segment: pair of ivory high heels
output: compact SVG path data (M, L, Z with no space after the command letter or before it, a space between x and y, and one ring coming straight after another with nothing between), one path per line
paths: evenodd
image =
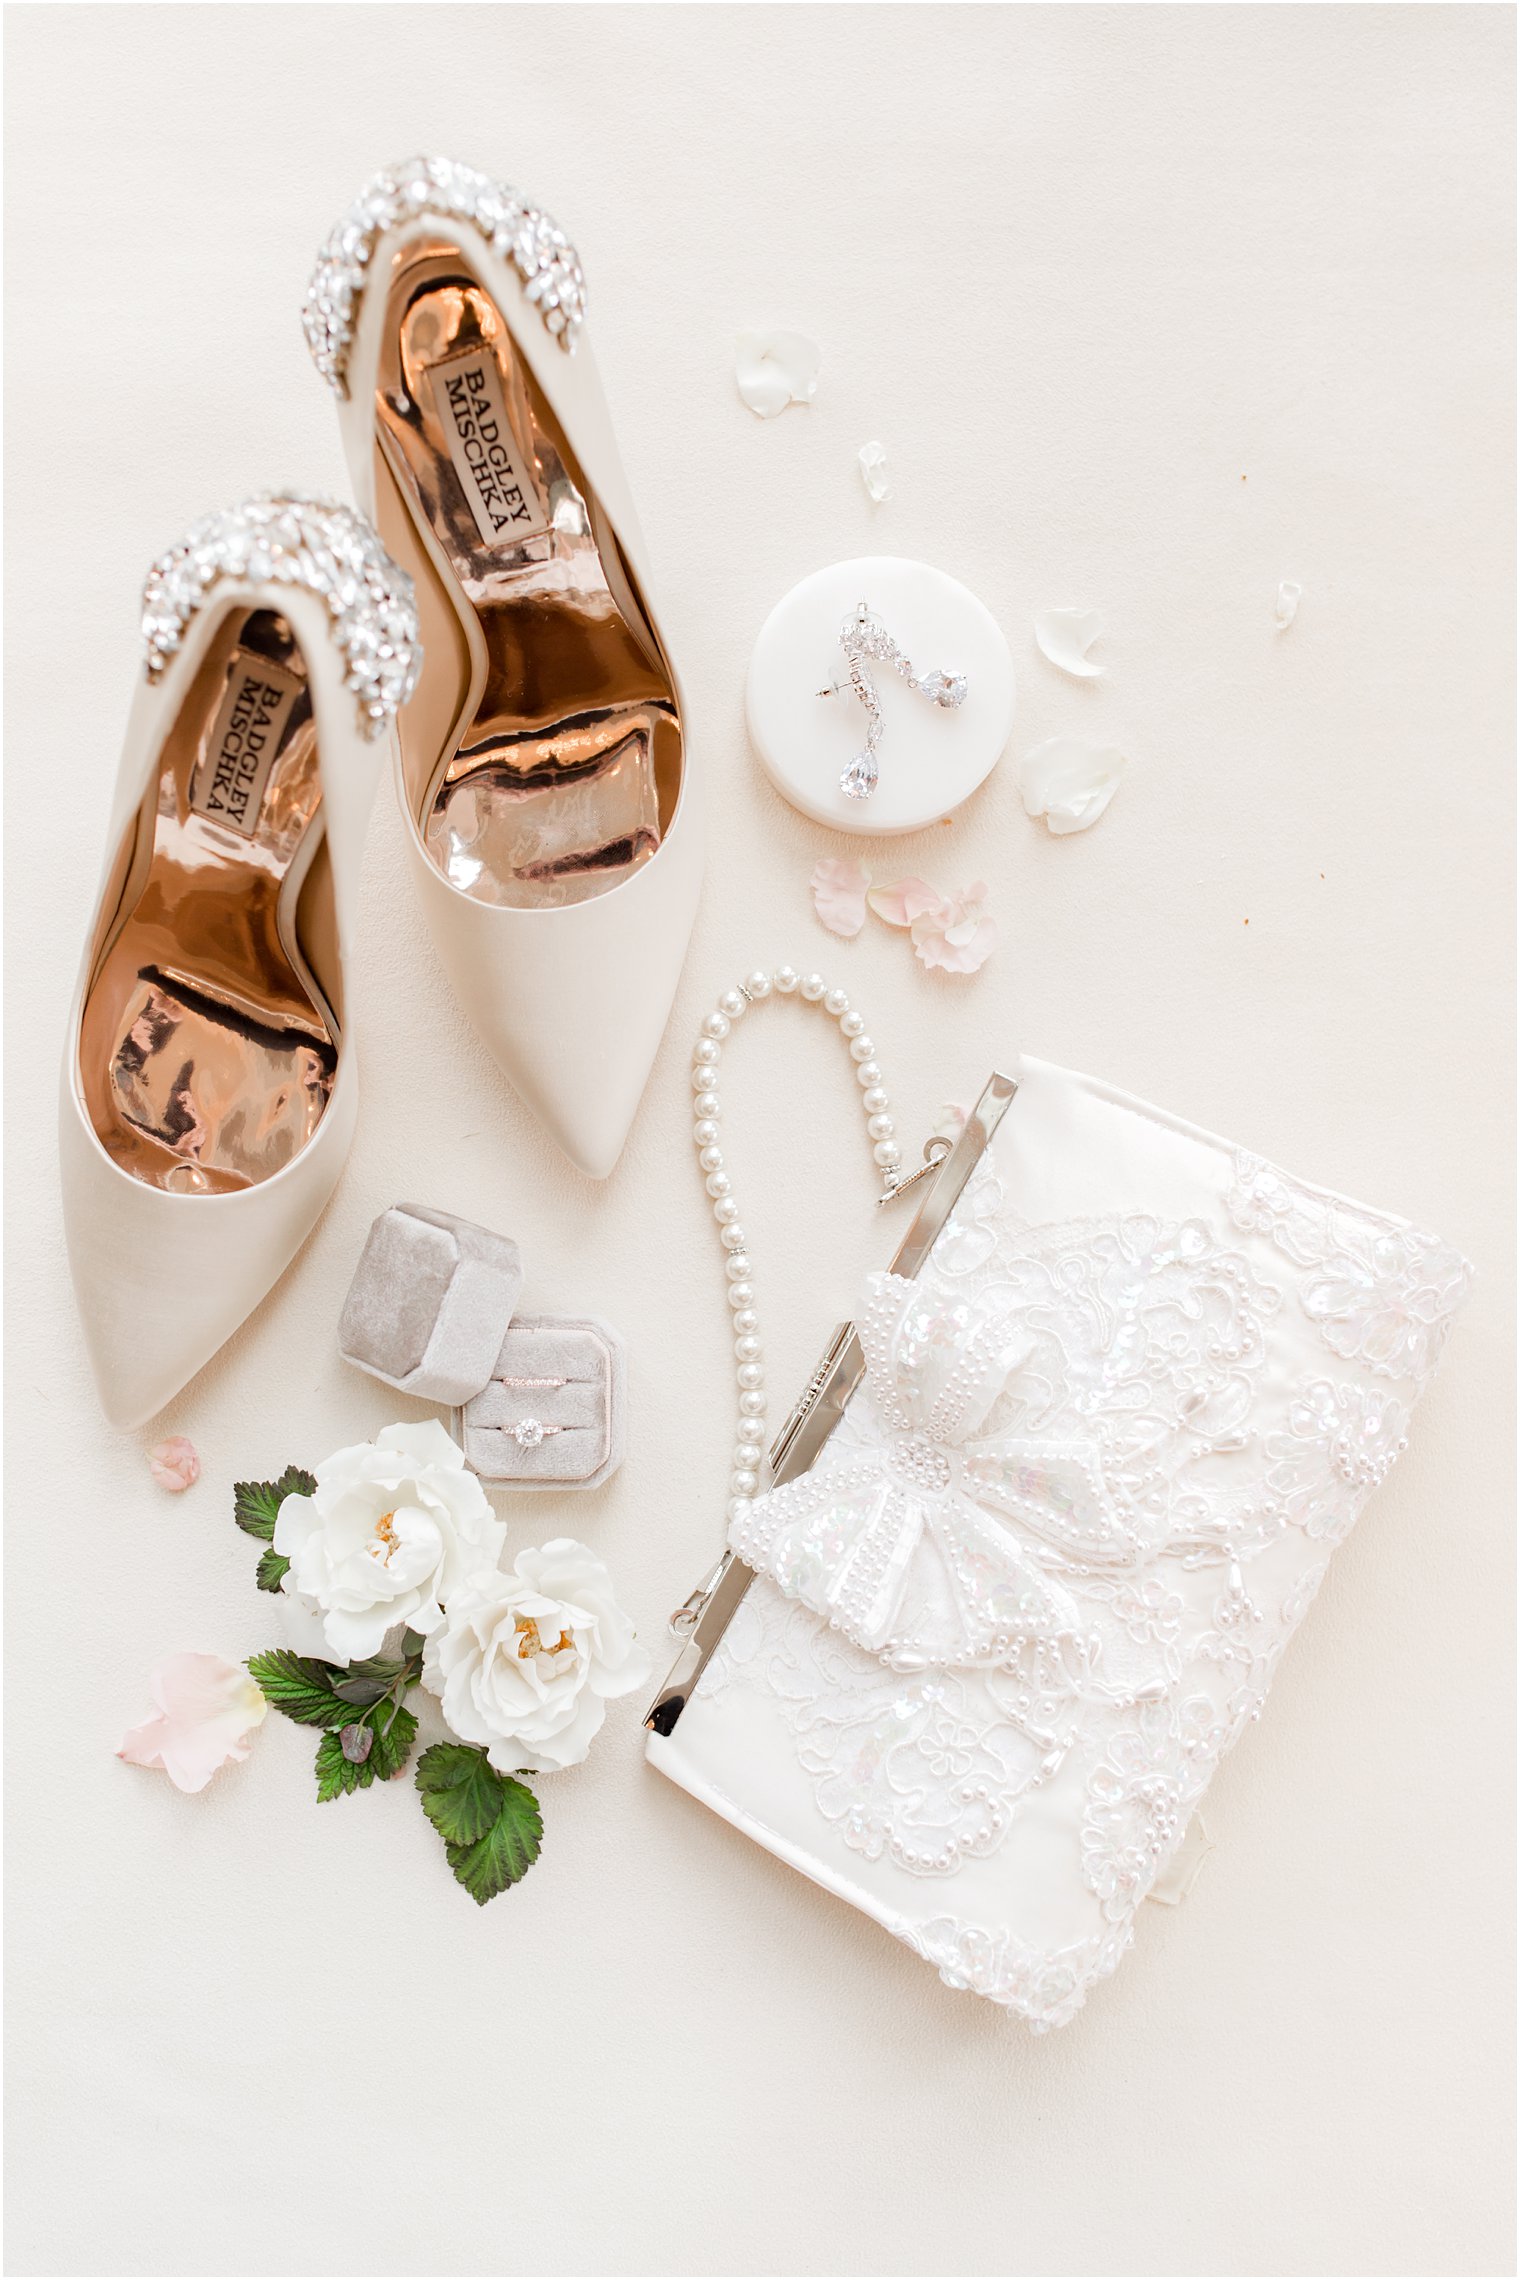
M205 519L151 569L144 596L145 669L127 728L98 900L69 1024L60 1119L65 1218L76 1293L103 1405L118 1426L143 1423L194 1375L282 1274L330 1198L357 1115L355 1050L344 1007L366 821L389 741L418 894L451 984L513 1085L577 1166L599 1179L617 1162L669 1012L699 894L702 852L679 684L654 613L641 540L583 326L586 291L574 250L548 216L471 168L426 158L376 176L322 248L303 316L315 363L335 392L358 512L322 500L269 496Z

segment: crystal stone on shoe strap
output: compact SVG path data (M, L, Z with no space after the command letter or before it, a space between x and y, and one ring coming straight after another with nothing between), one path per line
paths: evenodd
M323 244L306 292L302 320L310 351L319 371L339 395L346 394L346 366L370 263L384 232L422 215L471 223L502 260L515 267L545 326L567 352L573 352L586 311L586 284L576 251L552 217L511 188L466 165L436 156L414 158L375 174Z
M142 622L148 680L157 681L180 646L191 620L220 580L302 586L324 602L332 621L332 638L344 662L346 685L355 693L364 735L381 735L416 687L422 655L412 580L389 558L369 524L347 506L301 493L255 497L200 519L150 570L144 588Z

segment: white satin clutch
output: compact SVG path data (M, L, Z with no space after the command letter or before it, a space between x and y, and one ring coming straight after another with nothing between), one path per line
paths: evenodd
M1344 1200L1093 1080L1026 1059L990 1084L888 1272L871 1277L854 1332L845 1325L772 1453L776 1481L731 1528L729 1557L693 1606L691 1641L649 1716L648 1756L660 1770L777 1855L878 1921L961 1988L1007 2006L1039 2030L1067 2022L1131 1944L1136 1910L1170 1867L1219 1760L1260 1711L1280 1657L1367 1497L1395 1462L1471 1275L1461 1255L1406 1223Z

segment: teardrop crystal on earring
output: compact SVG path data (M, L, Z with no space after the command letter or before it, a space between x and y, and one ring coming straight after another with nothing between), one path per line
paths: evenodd
M856 754L841 774L840 785L845 795L853 799L861 799L869 796L876 788L879 773L875 754L868 748Z

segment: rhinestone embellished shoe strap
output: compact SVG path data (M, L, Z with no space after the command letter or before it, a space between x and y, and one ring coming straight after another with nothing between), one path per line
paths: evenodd
M573 353L586 310L586 281L575 249L551 216L513 189L468 166L437 156L415 158L374 175L323 244L305 295L302 324L316 368L340 396L346 394L346 367L375 248L387 231L420 216L470 223L524 282L525 296L564 351Z
M901 1174L901 1156L873 1042L844 990L833 989L816 973L802 977L785 965L771 972L757 968L738 987L725 992L704 1021L694 1051L692 1074L695 1115L693 1138L724 1251L734 1335L739 1417L727 1512L730 1521L744 1517L758 1488L767 1434L764 1365L746 1237L720 1143L721 1108L718 1081L723 1046L735 1023L751 1008L777 996L820 1006L838 1025L854 1065L875 1162L882 1175L884 1202L912 1183Z
M158 680L181 645L190 624L220 581L300 586L324 602L365 737L381 735L416 687L422 656L413 581L390 559L370 525L345 505L300 494L257 496L202 518L149 570L143 594L142 623L148 680Z

